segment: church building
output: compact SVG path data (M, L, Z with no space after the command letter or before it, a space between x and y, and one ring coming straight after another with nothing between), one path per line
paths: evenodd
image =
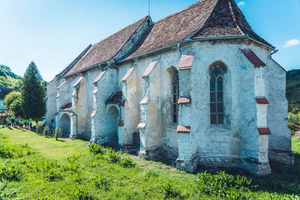
M163 156L174 160L178 169L193 172L198 166L240 168L256 175L267 175L271 173L270 163L278 163L292 166L294 157L291 148L291 131L288 126L288 103L285 96L286 82L286 70L271 58L276 48L256 34L234 0L202 0L181 11L156 22L148 16L128 26L96 44L87 46L78 56L47 85L47 125L51 127L53 122L72 138L84 138L101 145L132 146L137 137L139 141L139 154L151 159Z

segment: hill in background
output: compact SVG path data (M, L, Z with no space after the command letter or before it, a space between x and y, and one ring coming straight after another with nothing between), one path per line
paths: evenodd
M21 76L19 76L11 71L10 67L4 65L0 65L0 87L11 88L16 88L20 89L21 83Z
M287 72L286 81L286 96L290 104L300 104L300 69L296 69L298 70L292 70Z

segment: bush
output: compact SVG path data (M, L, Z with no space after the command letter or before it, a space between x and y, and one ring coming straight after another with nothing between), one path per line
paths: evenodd
M228 199L244 199L248 197L244 196L244 192L248 192L250 187L251 181L251 179L246 179L248 178L244 177L238 175L236 179L231 175L227 174L226 173L222 171L214 175L211 174L206 172L198 174L198 178L199 178L196 182L196 187L201 194L205 194Z
M62 136L63 133L61 128L60 127L56 127L55 131L55 135L54 135L56 140L58 140L58 138Z
M4 164L0 165L0 179L13 180L17 181L21 180L22 176L23 176L23 172L21 168L19 167L21 166L5 164L3 165Z
M45 126L44 131L43 129L43 134L44 136L48 136L50 132L50 130L49 126Z
M51 182L55 180L56 179L61 179L62 177L61 172L59 170L51 169L50 169L46 175L43 177L49 182Z
M122 160L121 158L120 164L122 167L127 168L134 168L136 165L131 158L123 158Z
M99 154L104 154L106 150L105 149L105 148L98 144L90 144L89 147L90 153L91 151L94 155Z
M42 134L42 128L43 128L41 124L37 123L36 128L36 133L38 134Z
M93 179L93 181L96 187L102 189L106 189L106 191L109 187L109 182L106 178L105 176L95 176L97 177Z
M108 154L108 161L111 163L118 163L120 161L120 157L115 153L117 152L115 152L111 149L109 149Z
M180 193L176 191L172 185L168 182L166 183L165 184L161 186L161 190L160 190L164 195L164 199L173 198L177 198L181 196Z

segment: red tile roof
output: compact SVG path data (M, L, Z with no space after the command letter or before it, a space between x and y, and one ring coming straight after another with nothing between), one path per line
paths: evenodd
M62 84L58 86L57 89L61 88L67 81L66 80L62 83L60 83Z
M154 68L158 61L159 60L156 60L151 62L146 70L142 76L143 78L148 77Z
M177 126L177 133L190 133L190 126Z
M77 87L75 86L81 82L81 81L85 76L86 75L82 75L76 82L73 86L73 87Z
M120 127L124 126L124 122L123 121L119 121L118 124L119 128Z
M88 69L92 67L106 62L112 59L123 47L130 39L132 35L136 33L137 29L144 23L147 23L148 17L146 17L130 25L98 43L93 45L83 57L72 67L65 76L69 76Z
M271 135L271 132L269 128L258 128L258 131L260 135Z
M57 112L59 111L55 112L55 115L58 115L59 112Z
M133 71L135 67L133 65L132 68L131 66L125 75L121 80L122 82L127 81L127 80Z
M106 101L106 103L120 103L122 99L122 91L119 91L115 93L109 97Z
M63 111L68 111L72 110L72 103L67 103L67 104L63 106L58 110Z
M268 100L265 98L258 98L256 99L258 104L269 104Z
M256 67L262 67L266 66L266 64L258 58L258 56L249 48L244 48L246 49L241 49L242 52L251 63Z
M218 38L242 36L247 36L272 48L275 48L256 34L247 21L234 0L203 0L179 12L169 16L155 23L148 31L144 37L145 39L140 42L132 54L127 59L133 58L151 52L171 46L189 40L187 39Z
M191 102L191 98L179 98L178 100L178 104L190 104Z
M146 123L139 123L137 127L139 129L145 129L147 125Z
M188 70L192 68L194 57L194 52L190 51L189 52L183 53L183 56L182 54L180 62L178 66L178 70Z
M102 71L97 77L94 81L93 84L95 84L99 82L106 72L106 70L104 71Z

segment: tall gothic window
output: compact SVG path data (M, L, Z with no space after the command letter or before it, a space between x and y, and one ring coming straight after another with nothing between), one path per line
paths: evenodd
M214 125L223 124L224 122L224 117L223 100L224 96L223 95L223 75L225 71L220 67L216 66L210 69L210 112L211 124L216 124Z
M173 114L173 121L174 123L178 123L178 106L179 90L179 77L177 69L173 74L172 77L172 98Z

